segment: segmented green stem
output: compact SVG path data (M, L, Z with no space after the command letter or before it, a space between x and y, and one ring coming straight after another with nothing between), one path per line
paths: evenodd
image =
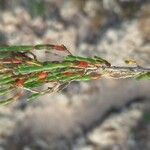
M68 84L73 81L87 81L95 79L98 79L102 77L114 78L118 79L119 78L129 78L142 79L146 79L150 80L150 68L145 68L138 66L133 67L125 66L122 67L118 66L113 66L106 60L100 57L95 56L92 58L87 57L75 56L70 53L65 46L62 45L45 44L39 45L31 46L33 45L14 46L10 46L0 47L0 96L4 96L15 91L14 96L4 100L0 101L0 105L8 104L12 102L17 100L22 94L17 93L17 89L25 89L34 92L26 99L29 101L35 100L40 96L50 92L58 91ZM38 50L40 51L45 50L45 52L56 52L60 54L59 52L65 52L66 54L61 61L51 61L51 60L43 62L39 62L36 57L32 52L32 50ZM41 86L46 83L55 83L54 86L43 91L38 91L32 89L34 89Z

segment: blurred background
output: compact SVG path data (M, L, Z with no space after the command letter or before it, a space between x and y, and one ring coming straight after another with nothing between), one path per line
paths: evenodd
M73 82L65 89L58 93L44 96L32 103L19 103L4 107L0 107L0 150L150 150L150 81L120 80L109 80L103 79L98 81L82 82ZM88 56L92 56L96 55L106 59L114 65L125 65L124 60L128 58L134 58L140 65L150 67L150 4L149 0L0 0L0 45L45 44L43 43L64 44L74 55ZM25 96L22 101L25 102L26 98Z

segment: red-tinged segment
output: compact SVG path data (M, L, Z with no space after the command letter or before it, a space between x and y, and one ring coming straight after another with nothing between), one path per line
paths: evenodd
M64 46L54 45L53 48L58 51L65 51L66 49Z
M48 73L46 72L41 72L38 76L38 77L40 80L44 80L46 77L47 79Z
M85 68L86 68L90 65L88 63L84 61L80 61L78 65L78 67Z
M22 60L14 59L12 61L13 64L17 64L22 63Z
M24 80L22 79L17 79L16 84L16 86L21 87L25 86L24 85Z
M64 72L63 74L66 76L72 76L74 74L71 72Z
M14 64L18 64L22 63L22 60L14 59L6 59L2 61L5 63L11 64L10 63Z

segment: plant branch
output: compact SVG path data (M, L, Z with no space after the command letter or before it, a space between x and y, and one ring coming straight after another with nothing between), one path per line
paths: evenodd
M150 72L150 68L147 68L139 66L134 67L122 66L112 66L108 67L104 67L107 69L113 70L116 71L114 70L120 71L133 72L143 73L144 72Z
M95 56L93 58L77 56L71 54L64 45L57 45L48 44L44 45L39 45L31 46L33 45L19 46L12 46L0 47L0 96L5 96L6 94L9 98L0 101L0 105L7 104L20 98L22 94L20 91L27 90L31 92L31 95L26 99L29 101L35 100L38 97L49 92L59 91L64 88L72 81L86 81L103 78L115 78L113 79L129 78L143 80L143 79L150 80L150 68L146 68L138 65L134 60L127 60L126 63L135 65L131 67L129 66L114 66L109 62L101 57ZM51 60L43 62L38 61L38 60L31 50L45 51L45 54L48 50L48 54L53 53L58 55L63 59L53 61ZM47 83L53 84L51 85L53 86L41 91L35 89ZM9 97L11 95L13 97Z

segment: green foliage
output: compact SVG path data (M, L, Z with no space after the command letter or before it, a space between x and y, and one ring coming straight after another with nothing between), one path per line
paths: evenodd
M147 73L142 73L135 78L138 80L150 80L150 72L145 72Z
M28 4L28 8L29 12L32 17L42 16L43 17L44 16L46 11L45 12L46 7L45 6L45 2L42 0L27 0L29 1Z
M145 123L150 123L150 112L148 111L143 114L143 118Z
M87 57L76 56L71 54L64 45L57 45L47 44L45 45L39 45L31 46L33 45L15 46L10 46L0 47L0 96L8 96L9 98L0 101L0 105L7 104L17 100L21 97L23 90L27 90L31 92L31 95L26 99L29 101L33 101L38 97L47 93L50 93L55 91L59 91L65 87L72 81L87 81L95 79L106 78L113 78L117 79L124 78L134 78L139 80L143 79L150 80L150 68L144 68L139 66L135 67L130 67L126 66L122 67L116 66L112 66L110 62L100 57L96 56L91 58ZM55 53L61 57L62 57L61 61L57 60L58 61L50 61L40 62L32 52L32 50L45 51L49 53ZM42 91L35 89L47 83L51 83L52 87ZM63 52L66 55L62 55ZM11 97L8 95L14 95Z

